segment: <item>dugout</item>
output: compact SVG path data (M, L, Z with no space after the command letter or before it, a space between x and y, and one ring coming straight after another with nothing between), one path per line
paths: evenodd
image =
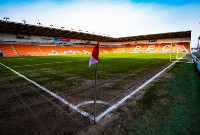
M0 50L0 57L3 57L3 52L4 51Z

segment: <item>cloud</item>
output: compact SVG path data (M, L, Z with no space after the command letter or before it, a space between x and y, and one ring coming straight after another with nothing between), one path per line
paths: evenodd
M192 45L195 46L200 29L199 21L200 15L200 5L191 5L173 6L161 5L153 3L135 3L128 0L124 1L120 0L115 1L111 0L107 1L102 1L78 0L68 2L62 1L58 2L50 1L35 1L32 3L22 2L24 3L11 4L13 3L2 5L0 6L1 18L5 16L9 17L11 21L21 22L22 19L26 19L29 24L35 24L39 21L45 26L49 26L52 24L57 28L63 26L67 29L73 28L78 31L79 30L92 32L109 35L114 37L135 36L133 35L151 34L167 32L171 32L188 30L192 30Z

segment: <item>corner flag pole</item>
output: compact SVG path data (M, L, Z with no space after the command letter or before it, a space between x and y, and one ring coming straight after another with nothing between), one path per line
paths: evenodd
M97 89L96 85L97 79L97 62L95 65L95 79L94 92L94 125L96 122L96 93Z
M99 61L98 54L99 56L99 42L97 42L97 44L93 49L92 54L89 61L89 68L90 66L90 65L95 64L95 70L93 71L95 71L94 75L95 73L94 78L95 76L94 91L93 93L94 97L94 125L96 122L96 96L97 86L96 88L97 80L97 65Z

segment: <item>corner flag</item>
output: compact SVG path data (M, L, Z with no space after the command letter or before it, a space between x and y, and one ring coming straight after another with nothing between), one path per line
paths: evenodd
M89 67L93 64L95 64L99 62L98 56L99 54L99 41L97 44L93 49L92 54L89 61Z

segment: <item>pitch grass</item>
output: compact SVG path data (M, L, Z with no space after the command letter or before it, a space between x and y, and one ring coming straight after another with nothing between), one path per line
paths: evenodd
M171 75L170 79L160 81L154 84L146 90L143 99L140 100L132 113L132 115L129 119L126 126L122 128L123 133L133 134L150 135L148 134L157 135L193 135L200 135L200 127L199 129L200 121L200 76L195 68L194 64L187 64L177 63L174 68L170 71Z
M71 86L82 83L82 80L86 79L88 80L92 80L94 75L94 68L93 64L90 69L88 66L88 63L90 55L65 55L63 56L46 56L30 57L26 57L6 58L0 59L0 62L12 68L22 74L33 80L38 81L42 83L39 78L48 78L49 81L53 81L56 80L62 82L68 83L68 86ZM133 71L143 67L147 67L149 69L153 69L164 65L169 62L169 54L100 54L100 61L98 65L98 79L105 79L115 75L129 71ZM9 72L1 67L3 71L9 73ZM12 81L20 81L21 79L17 80Z
M60 92L70 90L77 87L87 85L87 81L94 81L94 64L89 69L88 64L90 55L62 55L64 56L56 55L53 56L22 57L18 57L4 58L0 59L0 62L11 68L24 75L30 79L47 88L54 92ZM110 84L109 86L101 89L102 91L109 92L115 90L119 90L127 84L126 79L132 80L140 76L157 68L166 66L169 62L169 54L100 54L99 58L100 60L98 67L98 81L107 79L111 77L117 77L120 73L133 72L134 74L121 79L118 82ZM9 82L10 84L17 83L23 83L24 79L15 75L13 77L13 73L1 65L0 68L1 72L0 79L3 79L5 75L10 77ZM173 54L173 59L175 59L175 54ZM1 88L5 91L7 88ZM26 95L30 96L31 94Z

